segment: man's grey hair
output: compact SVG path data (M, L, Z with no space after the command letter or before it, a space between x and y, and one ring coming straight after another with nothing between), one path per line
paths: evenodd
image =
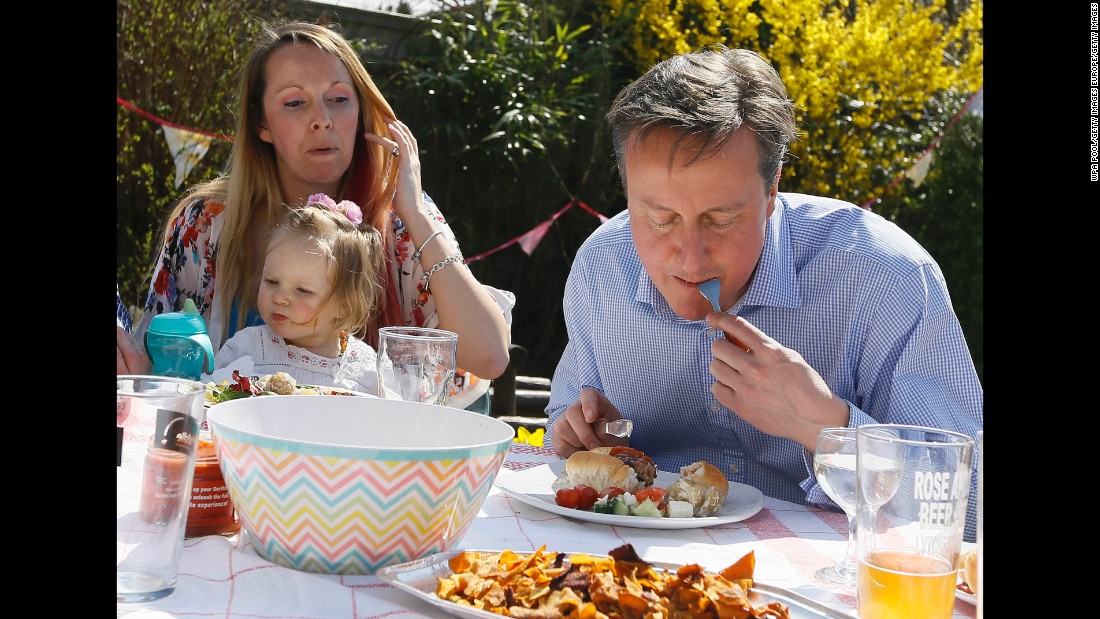
M669 165L678 149L688 145L698 150L690 161L717 153L742 125L755 132L760 154L758 168L766 190L770 190L788 153L791 142L798 138L793 104L777 72L765 58L751 50L727 48L719 45L691 53L678 55L660 62L619 93L606 116L611 132L616 161L624 188L627 182L624 156L629 140L639 146L655 129L671 129L681 134L670 155Z

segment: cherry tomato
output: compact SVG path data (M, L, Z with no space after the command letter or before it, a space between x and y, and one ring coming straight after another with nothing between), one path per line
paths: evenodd
M620 495L625 494L625 490L619 487L610 487L605 489L599 493L598 497L606 497L610 499Z
M581 484L575 486L574 489L578 495L578 509L587 510L592 508L599 495L596 489L590 486Z
M639 502L649 499L656 505L662 502L666 493L666 489L654 486L633 493Z
M576 490L571 488L561 488L555 494L555 500L558 505L568 508L573 509L577 508L579 504L579 496Z

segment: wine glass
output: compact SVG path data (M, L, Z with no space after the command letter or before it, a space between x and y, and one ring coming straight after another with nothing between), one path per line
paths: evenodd
M853 428L822 428L817 439L813 463L815 476L823 490L836 504L842 508L848 519L848 541L845 556L837 564L816 570L815 577L821 582L854 587L857 573L857 564L855 558L855 518L857 507L856 446L857 429Z

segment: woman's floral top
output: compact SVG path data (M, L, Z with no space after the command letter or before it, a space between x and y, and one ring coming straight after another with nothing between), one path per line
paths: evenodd
M208 198L199 197L187 204L176 219L157 260L143 314L134 332L140 342L153 316L166 312L181 311L185 298L192 298L207 324L210 339L216 350L232 333L225 333L222 325L226 322L213 302L217 264L218 243L223 222L224 203ZM397 286L406 326L437 327L438 319L434 298L420 279L425 269L411 258L415 250L408 231L395 212L391 210L392 237ZM459 369L448 405L464 407L488 390L488 382ZM483 285L498 304L510 326L515 299L512 293ZM441 225L444 237L458 248L458 242L442 214L429 196L424 193L425 203L431 214Z

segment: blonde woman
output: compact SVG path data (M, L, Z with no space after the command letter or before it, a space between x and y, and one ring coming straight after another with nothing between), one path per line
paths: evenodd
M376 347L378 327L392 325L428 326L459 333L457 363L467 376L459 389L475 384L487 391L487 379L499 376L507 367L513 294L480 284L464 263L458 243L438 208L422 189L416 139L408 127L398 119L347 41L331 29L303 22L292 22L266 29L245 62L239 86L236 135L226 174L192 189L172 210L164 232L164 245L152 271L150 291L133 341L119 343L119 360L140 340L154 315L181 309L185 298L192 298L207 322L212 343L217 348L238 330L262 322L254 304L265 249L272 229L288 207L303 206L310 195L320 194L357 203L363 210L363 224L380 231L386 255L376 276L383 292L378 313L355 331L368 343ZM448 398L448 405L467 406L472 399L457 393Z

